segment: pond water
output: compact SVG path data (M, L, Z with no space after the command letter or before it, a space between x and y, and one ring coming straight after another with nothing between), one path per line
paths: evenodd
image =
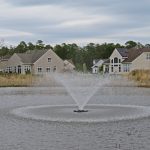
M3 150L119 150L117 149L126 150L150 150L150 117L142 117L138 119L107 122L97 122L93 123L83 122L61 122L45 121L27 118L20 117L12 113L12 111L23 107L45 105L70 105L75 104L74 102L63 87L33 87L28 88L0 88L0 149ZM109 86L101 87L97 92L91 99L88 104L127 105L141 106L150 107L150 89L146 88L142 88L120 85L122 86Z

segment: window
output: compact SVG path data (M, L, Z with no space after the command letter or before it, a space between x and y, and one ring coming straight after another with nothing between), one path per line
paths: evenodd
M16 73L16 69L17 70L15 65L14 70L15 74Z
M146 58L148 60L150 60L150 53L147 53Z
M113 63L113 59L112 58L111 63Z
M118 63L118 58L116 56L114 59L114 63Z
M123 68L124 72L129 72L130 70L130 65L128 64L124 64Z
M56 66L54 66L53 71L54 73L56 70Z
M113 72L113 64L111 67L111 72Z
M7 67L6 70L7 73L11 73L12 71L12 67Z
M121 65L119 65L119 72L121 72Z
M121 63L121 59L119 59L119 63Z
M51 58L48 58L48 62L51 62Z
M50 72L50 67L47 67L46 70L47 73Z
M30 73L31 69L31 66L24 66L24 71L27 72L29 71Z
M40 74L42 71L42 67L38 67L37 69Z

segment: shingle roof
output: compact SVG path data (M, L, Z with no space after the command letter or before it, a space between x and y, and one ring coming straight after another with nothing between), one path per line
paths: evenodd
M128 57L128 49L124 48L116 48L118 52L119 52L122 57Z
M139 49L133 48L131 49L129 49L128 52L128 58L125 59L122 63L132 62L134 60L144 52L150 52L150 48L143 48Z
M1 55L0 60L7 60L12 56L10 55L4 55L6 56L2 56Z
M31 50L33 51L28 51L25 53L16 53L20 58L23 63L28 64L32 64L37 61L40 57L48 51L49 50Z

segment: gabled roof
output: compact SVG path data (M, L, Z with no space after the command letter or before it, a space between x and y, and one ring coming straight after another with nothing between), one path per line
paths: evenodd
M48 50L30 50L32 51L28 51L25 53L16 53L16 55L18 55L23 63L26 64L32 64L38 60L41 56L45 54Z
M128 63L129 61L129 63L133 61L134 60L144 52L150 52L150 48L141 48L139 49L135 48L131 48L133 49L129 49L128 52L128 58L127 58L121 63Z
M110 63L110 59L106 59L103 64L109 64Z
M116 49L120 54L122 57L128 57L128 49L124 48L116 48Z
M94 60L95 64L99 62L101 59L94 59L93 62Z
M104 63L105 60L106 62L106 59L95 59L95 61L98 61L90 68L99 67Z

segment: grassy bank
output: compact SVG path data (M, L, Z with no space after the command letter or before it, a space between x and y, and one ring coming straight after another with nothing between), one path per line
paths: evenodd
M35 80L35 77L29 74L30 75L11 74L0 74L0 87L21 87L28 86L32 86Z
M138 86L145 87L150 87L150 70L135 70L130 73L129 74L129 79L136 81L138 84Z

